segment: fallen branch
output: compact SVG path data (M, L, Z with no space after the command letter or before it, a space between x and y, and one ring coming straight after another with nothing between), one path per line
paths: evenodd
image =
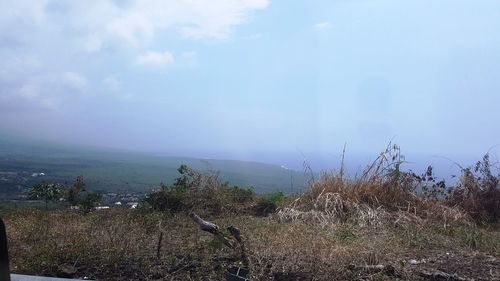
M440 281L438 280L449 281L474 281L474 279L467 278L458 276L457 274L451 274L440 271L435 271L437 272L421 272L419 276L424 277L433 280Z
M231 225L227 229L234 238L240 243L242 243L241 232L239 229Z
M202 219L197 215L194 213L192 213L188 216L190 216L192 220L200 226L201 230L209 232L215 235L223 235L223 234L220 229L216 224L206 221Z
M224 243L229 247L233 249L237 248L240 252L239 258L244 266L249 266L249 259L247 254L247 250L240 230L236 227L231 225L232 226L227 227L227 230L234 239L232 239L224 234L219 226L211 222L204 220L194 213L190 213L190 217L195 223L199 225L201 230L208 232L223 239Z
M204 220L194 213L191 213L189 216L195 223L199 225L201 230L208 232L216 236L217 236L221 237L226 245L231 248L234 248L234 244L232 243L230 239L228 239L221 230L220 227L215 224L211 222L207 221Z
M241 235L241 231L238 228L231 225L227 229L232 236L238 241L240 250L240 258L244 266L248 266L250 262L247 254L247 250L244 242Z

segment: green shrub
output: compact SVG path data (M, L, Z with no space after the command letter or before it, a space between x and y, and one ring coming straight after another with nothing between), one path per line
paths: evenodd
M286 196L281 192L273 192L275 193L268 194L261 197L262 199L262 200L274 203L275 204L278 206L284 203L286 199Z
M217 173L197 171L185 165L181 165L178 169L180 176L177 178L172 186L162 184L160 188L150 193L142 203L145 210L177 212L183 212L195 211L201 214L212 215L217 215L224 212L235 213L245 209L245 204L253 202L255 194L252 188L241 188L237 186L232 187L227 183L221 183Z
M144 199L143 203L154 211L163 211L178 212L183 210L186 206L185 202L186 194L186 190L182 188L168 187L162 185L160 189L152 192Z
M235 187L229 187L225 188L225 189L229 196L231 201L234 203L245 203L253 201L255 196L255 193L252 188L241 188L237 186L233 186Z
M270 194L262 196L258 201L254 208L254 212L256 216L267 216L272 213L276 212L277 208L285 202L286 196L281 192L275 192Z

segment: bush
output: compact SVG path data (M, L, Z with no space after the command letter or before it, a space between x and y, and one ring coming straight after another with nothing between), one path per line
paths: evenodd
M500 176L493 175L492 169L489 157L487 153L480 162L479 160L475 166L462 169L459 186L451 193L449 200L449 204L455 205L460 207L472 216L476 221L493 223L500 220Z
M257 203L254 207L254 211L256 216L267 216L272 213L275 213L279 206L284 203L286 198L284 194L281 192L275 192L261 197Z
M227 183L221 183L218 178L218 174L211 172L203 172L197 171L185 165L181 165L178 169L180 176L177 178L172 186L162 184L159 189L152 191L142 203L146 208L155 211L184 212L194 211L208 215L216 215L225 212L235 213L245 209L246 204L254 201L255 194L252 188L241 188L237 186L232 187Z
M186 190L179 188L173 188L162 185L160 189L152 192L144 199L144 203L148 206L154 211L163 211L178 212L186 208L186 204L184 203L186 195Z
M342 165L339 172L333 171L323 173L318 181L311 181L309 191L300 196L288 206L280 210L279 217L283 220L315 220L321 223L328 223L337 222L341 223L350 222L363 226L367 225L378 226L393 218L404 215L410 219L416 216L420 219L468 220L466 213L459 209L446 205L445 196L446 186L443 181L437 181L433 174L432 168L428 168L423 175L419 176L410 170L402 169L406 159L401 153L399 146L390 144L360 175L351 180L345 176Z
M83 176L77 176L76 180L75 181L72 186L66 188L65 197L66 200L72 205L78 205L79 198L81 193L86 191L85 184L83 178Z
M261 197L264 201L272 202L273 203L277 205L280 205L284 203L286 199L286 196L281 192L273 192L275 193L268 194Z

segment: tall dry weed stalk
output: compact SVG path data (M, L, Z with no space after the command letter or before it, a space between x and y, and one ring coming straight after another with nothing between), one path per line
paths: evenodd
M393 214L398 213L397 218L404 214L414 217L440 219L447 221L466 220L466 215L457 208L447 206L444 202L427 198L417 191L423 187L422 178L410 171L403 171L401 167L406 162L399 146L390 142L383 152L355 179L346 179L344 164L345 150L344 146L339 172L334 171L323 172L319 181L311 181L309 191L298 197L290 204L278 212L278 218L283 221L299 220L320 222L324 224L335 223L353 223L363 226L380 226L390 218L395 218Z

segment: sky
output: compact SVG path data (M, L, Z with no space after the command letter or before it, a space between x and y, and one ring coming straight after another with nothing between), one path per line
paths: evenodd
M303 158L315 159L321 168L337 162L344 146L353 159L376 156L391 141L400 145L405 154L416 161L437 161L442 158L456 159L478 159L489 150L495 157L500 143L500 2L496 0L315 0L311 1L257 0L73 0L0 0L0 133L61 142L160 153L168 155L252 160L300 166Z

